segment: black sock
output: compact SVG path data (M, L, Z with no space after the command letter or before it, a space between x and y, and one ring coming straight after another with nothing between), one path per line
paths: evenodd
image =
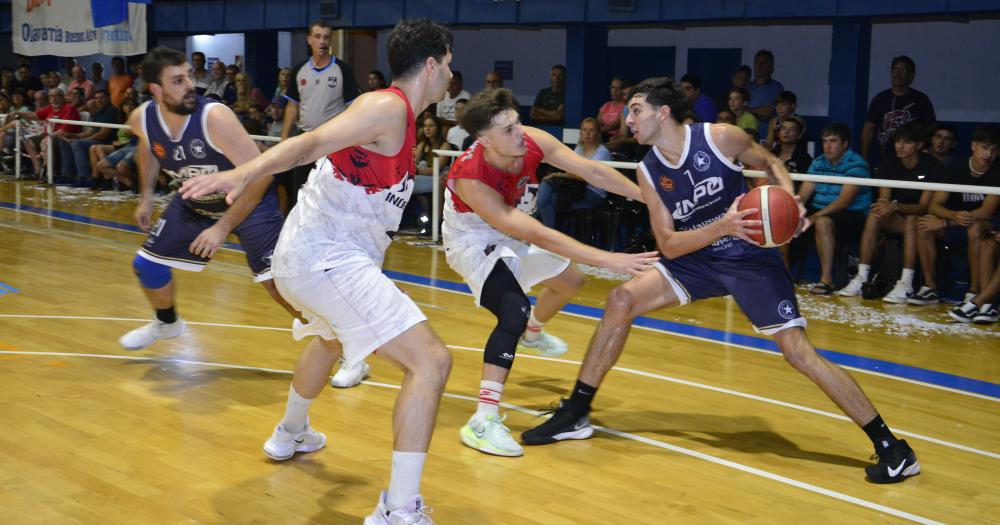
M892 434L889 428L884 422L880 415L876 415L876 417L862 427L864 431L875 446L876 450L883 450L888 448L899 440Z
M161 322L169 324L177 321L177 317L174 306L164 309L156 309L156 318Z
M576 414L581 416L589 414L594 396L596 396L597 388L584 383L578 379L571 395L568 401L571 410Z

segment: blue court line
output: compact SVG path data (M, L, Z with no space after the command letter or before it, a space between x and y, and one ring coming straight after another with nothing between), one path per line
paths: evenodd
M13 293L19 293L19 291L11 286L6 284L7 283L0 282L0 294Z
M817 349L823 356L835 363L860 369L996 398L1000 398L1000 384L950 374L933 370L824 349ZM776 343L770 339L754 336L738 334L676 322L645 317L635 318L634 325L684 335L698 337L722 343L736 344L771 352L779 353ZM0 208L26 211L81 223L98 225L121 230L142 233L136 226L78 215L70 213L27 206L20 206L7 202L0 202ZM383 269L384 274L394 280L462 293L472 293L466 284ZM569 303L562 309L567 312L598 319L603 315L603 309ZM238 244L226 242L226 247L242 252Z

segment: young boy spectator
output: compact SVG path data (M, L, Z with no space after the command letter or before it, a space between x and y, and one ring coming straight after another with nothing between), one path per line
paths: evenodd
M993 231L991 237L982 241L981 246L981 270L985 273L988 267L994 269L990 272L992 276L981 291L974 296L949 312L950 316L958 321L967 323L972 322L978 324L989 324L997 322L1000 315L995 305L997 297L1000 293L1000 270L997 266L996 256L1000 248L1000 232Z
M901 234L903 238L903 256L901 277L891 291L883 297L883 301L896 304L906 304L913 291L913 281L917 260L916 219L926 214L933 192L929 190L883 188L878 188L878 198L872 205L862 233L858 274L837 294L848 297L860 295L864 284L869 280L871 266L883 232ZM886 156L878 168L877 177L881 179L901 181L930 183L941 182L942 166L933 156L921 152L924 144L923 131L920 125L911 122L899 128L894 138L895 155Z
M746 88L734 87L729 91L728 108L732 111L736 118L735 125L746 130L752 130L756 136L757 125L757 121L755 116L747 110L747 103L749 99L749 93Z
M957 143L957 132L955 127L949 124L938 123L934 127L931 136L928 152L944 165L948 166L960 160L954 151Z
M765 147L772 150L776 145L778 141L777 135L780 130L782 125L787 118L797 116L795 112L797 105L797 97L792 91L783 91L775 98L775 114L770 120L768 124L765 142Z
M966 193L939 191L934 194L928 207L928 214L917 220L918 253L924 279L924 286L908 300L909 304L926 305L940 303L940 293L936 277L937 261L937 240L944 239L958 243L966 239L970 278L970 289L964 300L969 301L981 287L981 280L989 279L989 275L981 275L979 270L980 242L990 230L990 220L997 210L1000 196L977 193ZM995 165L1000 143L1000 134L995 127L983 125L976 128L972 137L971 154L967 162L952 163L945 171L944 182L953 184L1000 187L1000 171Z
M803 183L798 192L802 202L807 204L807 217L814 225L812 229L821 266L821 279L811 287L810 292L815 295L832 295L835 291L832 273L836 241L847 242L860 236L865 220L865 215L871 204L871 193L868 187L807 182ZM870 178L869 167L862 157L850 149L850 131L846 124L832 123L822 130L823 155L817 156L810 165L809 174L861 178Z
M716 123L724 123L729 124L736 125L736 115L731 110L727 109L722 109L718 114L715 120Z
M776 134L776 143L771 152L782 161L789 173L804 173L812 163L812 158L808 153L802 139L806 129L805 121L797 116L789 116L784 119Z

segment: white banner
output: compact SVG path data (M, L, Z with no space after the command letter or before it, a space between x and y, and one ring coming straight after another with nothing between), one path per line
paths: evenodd
M147 53L146 4L128 3L129 20L120 24L103 27L94 27L90 0L13 0L12 5L13 14L12 25L13 49L15 53L31 56L46 55L73 57L100 54L115 56L127 56Z

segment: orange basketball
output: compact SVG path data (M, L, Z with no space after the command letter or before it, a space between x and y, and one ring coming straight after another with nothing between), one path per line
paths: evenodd
M757 207L757 212L746 216L745 220L761 220L761 233L748 235L763 247L775 247L786 243L795 235L799 222L799 209L795 198L781 187L772 185L765 185L753 189L748 192L738 206L740 211Z

